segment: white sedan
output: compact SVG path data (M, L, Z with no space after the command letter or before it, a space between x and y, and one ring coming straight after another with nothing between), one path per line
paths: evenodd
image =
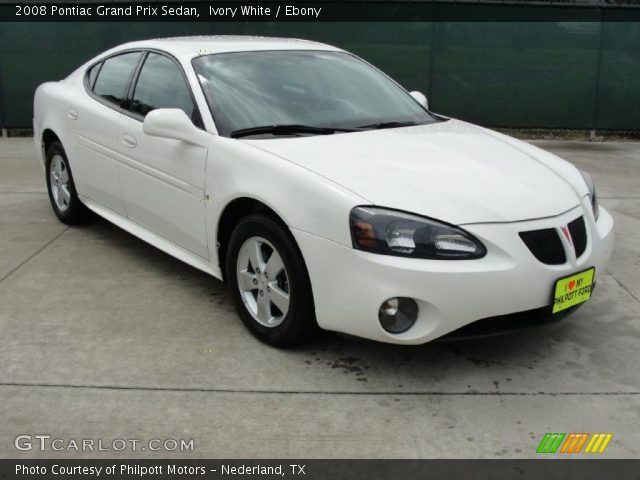
M389 343L420 344L486 319L502 318L507 325L516 326L522 313L539 321L563 316L588 300L613 248L613 220L598 203L591 177L554 155L500 133L432 113L423 94L407 91L374 67L342 49L303 40L245 37L194 37L141 41L118 46L87 62L62 81L42 84L36 91L34 103L34 136L43 161L52 208L61 221L72 225L92 211L169 254L228 283L241 320L256 337L272 345L287 346L304 340L316 327Z

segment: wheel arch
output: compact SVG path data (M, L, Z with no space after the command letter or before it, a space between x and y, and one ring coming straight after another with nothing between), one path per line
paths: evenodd
M274 209L262 201L253 197L245 196L241 196L233 199L226 204L219 217L215 234L218 262L223 280L226 280L226 274L225 270L227 249L228 249L229 240L234 229L243 218L251 214L262 214L268 216L277 222L285 229L290 232L288 225L280 214Z
M43 151L43 154L46 154L46 152L49 147L53 142L57 141L62 144L59 136L50 128L45 128L42 133L41 138L41 143ZM45 155L43 155L43 159L44 157Z

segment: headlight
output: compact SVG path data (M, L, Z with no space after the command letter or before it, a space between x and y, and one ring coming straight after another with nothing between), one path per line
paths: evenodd
M486 253L485 247L470 234L457 227L415 215L383 208L371 207L355 207L350 213L350 222L353 244L354 248L374 253L406 257L429 259L473 259L483 257Z
M597 194L595 186L591 177L587 172L580 170L579 171L588 188L593 212L595 219L597 220L599 216L599 206Z

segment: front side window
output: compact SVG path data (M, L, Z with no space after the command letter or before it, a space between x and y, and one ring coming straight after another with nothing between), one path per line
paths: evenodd
M120 106L126 97L126 92L130 76L140 57L141 52L131 52L107 58L99 72L93 90L94 94L110 102Z
M313 127L340 129L362 129L389 122L412 124L432 123L437 120L400 87L375 68L347 53L327 51L284 51L243 52L206 55L193 59L193 64L221 135L233 136L233 132L266 126L283 125L303 125Z
M144 116L152 110L160 108L175 108L183 110L195 124L199 124L199 116L191 97L189 89L179 68L170 58L154 53L149 53L140 72L136 85L130 109L133 112Z

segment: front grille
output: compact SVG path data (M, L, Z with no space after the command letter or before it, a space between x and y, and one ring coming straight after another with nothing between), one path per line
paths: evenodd
M539 261L545 264L556 265L564 264L566 261L566 257L562 242L554 228L545 229L523 232L519 232L519 235L532 253Z
M584 218L581 216L568 224L568 228L571 235L573 244L575 251L576 258L580 257L586 250L587 240L586 228L585 225Z

